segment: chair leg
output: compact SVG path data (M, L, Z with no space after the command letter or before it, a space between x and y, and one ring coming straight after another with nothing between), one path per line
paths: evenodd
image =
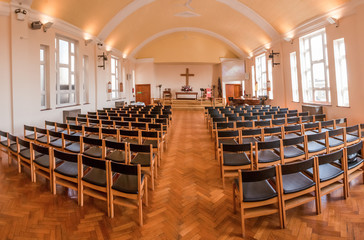
M52 185L53 195L57 194L56 193L56 176L57 175L53 174L52 179Z
M152 169L151 173L151 177L150 175L152 187L152 191L154 191L154 172Z
M142 199L140 194L139 196L138 202L139 218L139 222L140 226L143 226L143 220L142 205Z
M114 201L112 193L110 191L110 204L109 202L110 206L110 217L113 218L114 216L114 205L113 201Z
M79 189L80 190L79 193L80 191L79 196L79 204L82 208L83 206L84 200L84 196L83 189L84 191L84 186L82 182L83 181L81 181Z
M236 199L235 192L236 188L236 184L234 182L233 187L233 212L235 215L236 211L236 200L235 197Z
M19 156L18 155L17 159L18 173L21 173L21 165L20 161L21 161Z
M144 189L145 204L147 207L149 205L148 200L148 183L147 179L143 180L145 181L144 184L145 184Z
M242 235L243 239L245 236L245 225L244 210L242 206L241 207L241 221Z

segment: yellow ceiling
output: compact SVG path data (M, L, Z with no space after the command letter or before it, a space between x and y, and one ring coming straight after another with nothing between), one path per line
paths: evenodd
M177 62L178 63L188 62L211 63L220 63L220 57L227 58L237 58L237 56L231 48L222 42L206 35L194 32L177 32L159 38L151 42L140 50L135 57L136 59L145 58L154 58L154 62L159 63Z
M271 41L272 31L263 26L261 21L249 18L238 11L239 7L231 7L222 2L229 2L233 4L242 4L251 9L275 29L278 34L284 34L313 18L324 14L352 0L221 0L148 0L152 3L145 0L33 0L31 8L52 17L61 19L80 28L87 33L96 36L108 29L108 23L131 3L135 4L139 2L146 4L123 18L121 22L116 24L116 28L110 28L104 39L105 43L128 55L145 41L162 32L177 28L189 28L200 29L214 33L223 37L229 41L242 51L247 53ZM199 17L184 18L173 16L184 11L192 11L200 15ZM199 46L197 40L190 43ZM173 45L169 40L165 43ZM158 38L160 42L165 38ZM0 0L8 2L11 0Z
M270 41L270 37L263 30L250 20L226 5L213 0L202 0L194 1L192 5L196 12L202 16L189 18L184 18L173 16L177 13L188 10L183 5L183 1L175 1L172 5L170 0L158 0L142 8L135 13L126 18L109 36L105 42L109 45L113 46L120 50L127 55L136 47L149 37L166 30L181 27L192 27L205 29L219 34L230 40L245 52L249 52L258 47ZM120 33L128 33L122 35Z
M34 0L31 6L31 8L43 13L52 17L58 18L70 23L82 29L86 32L92 35L98 35L102 29L111 19L111 18L127 5L133 1L131 0L109 0L105 1L101 0Z
M283 34L295 28L306 21L316 16L320 16L333 9L351 0L267 0L238 0L242 3L246 5L260 15L266 20L279 32Z

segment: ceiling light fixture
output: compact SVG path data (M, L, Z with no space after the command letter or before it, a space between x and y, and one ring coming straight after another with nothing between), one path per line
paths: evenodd
M88 44L92 43L93 40L91 39L85 39L85 46L88 46Z
M17 20L22 21L24 21L25 17L27 13L27 11L23 9L23 10L19 8L15 10L15 12L17 15Z
M47 30L51 28L53 26L53 22L48 22L44 24L43 25L43 31L46 32L47 32Z
M339 27L339 20L333 17L328 17L327 20L329 23L334 25L334 23L336 27Z

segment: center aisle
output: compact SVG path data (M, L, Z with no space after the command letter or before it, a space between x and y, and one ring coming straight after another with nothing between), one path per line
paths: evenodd
M214 146L209 133L204 122L203 111L174 110L173 123L168 141L168 149L164 152L162 162L157 181L157 186L154 192L151 192L151 202L150 206L144 208L146 215L145 224L141 232L141 236L133 236L138 237L144 237L150 239L154 236L158 239L216 239L225 235L225 237L229 236L229 232L234 231L233 236L239 236L240 232L239 220L240 216L239 214L232 216L231 187L226 187L225 194L219 176L219 169L217 161L214 160Z

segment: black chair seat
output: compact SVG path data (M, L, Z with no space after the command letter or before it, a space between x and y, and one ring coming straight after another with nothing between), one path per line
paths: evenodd
M6 140L2 141L1 140L0 144L6 147L7 147L8 141Z
M82 133L83 132L70 132L70 135L77 136L83 136Z
M358 140L359 138L359 137L354 135L348 134L346 134L346 141L349 142L353 142ZM337 139L339 139L337 140L343 141L343 136L341 135L334 138Z
M108 141L117 142L117 138L112 136L107 136L109 137L103 138Z
M139 153L131 160L131 164L139 164L143 167L145 167L150 166L151 162L150 161L150 154L148 153ZM153 159L155 155L156 154L153 154Z
M102 158L102 149L99 147L90 147L90 148L83 152L83 154L88 156L98 158Z
M280 160L280 156L276 154L273 150L260 150L262 151L258 151L258 162L261 163L265 163L274 162ZM255 153L254 154L255 156Z
M334 147L344 144L344 142L336 138L334 138L330 137L329 140L329 147ZM322 144L326 143L325 142L324 140L319 140L318 142Z
M284 157L287 158L292 158L304 155L306 153L300 149L294 146L287 146L285 147L284 148Z
M243 201L246 202L254 202L267 200L273 198L277 196L277 193L267 180L262 180L264 181L252 182L244 182L243 185ZM239 182L238 179L234 179L237 186L239 186Z
M272 141L280 140L280 138L278 136L274 135L270 136L265 136L264 139L265 142Z
M38 137L37 140L38 142L46 144L48 141L47 136L45 135L41 137ZM55 138L51 137L50 137L52 141L53 140L54 142Z
M118 162L125 163L125 154L124 152L119 150L116 150L112 152L108 155L106 157L107 160L110 160Z
M73 178L77 178L78 174L78 163L74 162L64 162L64 163L57 167L54 171L57 173Z
M238 144L238 142L234 139L220 139L219 138L218 143L219 148L221 144Z
M326 149L326 147L323 141L323 144L319 143L315 141L309 141L308 144L308 151L309 153L313 153L321 151ZM302 143L297 146L302 149L304 148Z
M285 139L295 138L299 136L301 136L301 135L294 133L290 133L285 135Z
M34 140L35 138L35 134L29 134L31 135L26 135L25 138L27 139Z
M70 145L65 147L65 150L75 153L80 153L80 143L76 142L75 142L71 144Z
M250 143L254 143L259 141L255 138L253 137L252 137L244 137L242 140L243 144Z
M315 185L315 182L300 172L297 173L282 175L283 185L283 190L285 194L288 194L298 192L309 188Z
M30 160L30 149L25 149L21 151L20 150L19 155L20 155L25 158ZM36 152L35 153L35 158L42 156L43 154Z
M15 143L13 144L11 144L9 149L13 152L17 153L17 144ZM19 150L20 152L27 149L27 148L21 145L19 145L20 150L19 148Z
M146 141L142 144L144 145L148 145L152 144L153 149L154 148L158 148L158 140L153 140L147 139L149 140L144 140Z
M317 130L308 130L310 131L305 131L305 135L313 135L319 133L319 131Z
M364 160L360 157L355 157L351 159L348 159L348 170L350 170L358 166L362 163L363 163ZM339 165L341 168L341 161L337 160L336 162L335 160L335 164Z
M138 179L137 175L130 175L120 174L118 178L114 183L112 187L112 189L114 189L121 192L133 194L137 194L138 192ZM141 180L143 183L144 178L144 174L142 174L141 176Z
M86 173L82 179L83 180L87 182L98 186L105 187L106 185L106 171L102 169L94 168L93 168L88 172Z
M327 181L336 177L343 173L344 172L340 169L328 163L329 164L323 164L319 166L320 183L321 182ZM306 171L310 176L313 176L313 169L311 168Z
M138 144L139 143L138 139L130 138L126 138L122 140L123 143Z
M62 148L63 144L62 146L62 139L57 139L57 140L50 142L50 145L57 148Z
M99 135L90 134L88 134L86 135L84 136L88 138L99 139Z
M50 155L43 155L39 157L34 160L34 163L43 167L48 168L50 167L49 156ZM55 161L55 163L56 165L62 162L62 160L56 158Z
M240 166L247 165L251 164L251 163L248 157L245 153L230 153L224 152L223 155L224 163L222 163L226 166Z

